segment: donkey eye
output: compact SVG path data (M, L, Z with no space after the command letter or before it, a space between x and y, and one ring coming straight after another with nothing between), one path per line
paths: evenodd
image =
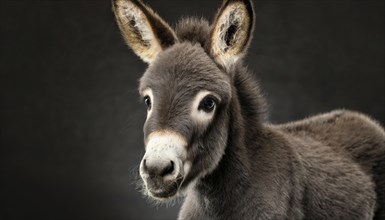
M152 109L151 108L151 100L149 96L145 96L144 98L144 102L146 105L148 110Z
M198 110L202 110L208 113L213 111L216 105L216 103L215 99L211 96L206 96L200 103L198 109Z

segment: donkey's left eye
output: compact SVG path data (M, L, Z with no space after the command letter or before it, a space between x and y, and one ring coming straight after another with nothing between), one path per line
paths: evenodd
M144 98L144 102L146 105L148 110L152 109L151 108L151 100L149 96L145 96Z
M201 101L199 105L198 110L202 110L208 113L213 111L216 105L216 103L215 99L211 96L208 96L206 97Z

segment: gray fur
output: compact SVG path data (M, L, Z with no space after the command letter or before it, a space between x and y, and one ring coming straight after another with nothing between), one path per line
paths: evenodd
M145 138L152 132L164 129L178 131L188 142L188 158L192 163L192 168L179 187L181 191L185 191L185 200L179 215L179 219L360 219L385 219L385 132L379 124L363 114L344 110L339 110L311 117L303 120L280 125L272 125L264 121L265 103L258 83L239 60L229 68L217 63L210 51L210 36L212 28L206 20L189 18L183 20L178 24L175 32L179 41L161 52L150 65L140 81L140 91L150 87L157 101L152 108L152 117L145 123L144 130ZM189 105L196 93L203 89L213 91L221 97L221 102L217 104L214 120L205 128L194 123L189 116ZM250 1L226 1L222 7L234 2L250 3ZM247 33L251 37L251 31Z

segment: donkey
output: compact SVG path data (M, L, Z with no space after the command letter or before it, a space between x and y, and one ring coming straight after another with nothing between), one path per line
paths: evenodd
M139 172L144 184L146 194L157 201L169 201L181 194L185 196L178 218L183 219L354 219L385 219L385 132L377 122L360 113L344 110L338 110L285 124L275 125L266 122L263 116L266 105L258 83L243 64L243 59L251 40L255 20L254 9L251 0L225 0L211 25L205 19L189 18L182 19L174 30L141 0L113 0L113 9L122 34L129 46L149 66L140 80L139 92L147 108L147 118L144 125L145 153L139 167Z

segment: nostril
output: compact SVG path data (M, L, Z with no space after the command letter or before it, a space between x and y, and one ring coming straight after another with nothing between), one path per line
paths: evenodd
M146 164L146 159L144 159L143 162L142 167L145 172L148 172L148 168Z
M161 173L162 178L163 177L167 175L172 173L174 170L174 163L173 161L169 161L171 162L165 167Z
M173 173L175 170L175 165L173 161L161 161L149 160L143 159L142 163L141 164L141 170L142 174L140 175L148 175L148 177L153 178L162 178Z

